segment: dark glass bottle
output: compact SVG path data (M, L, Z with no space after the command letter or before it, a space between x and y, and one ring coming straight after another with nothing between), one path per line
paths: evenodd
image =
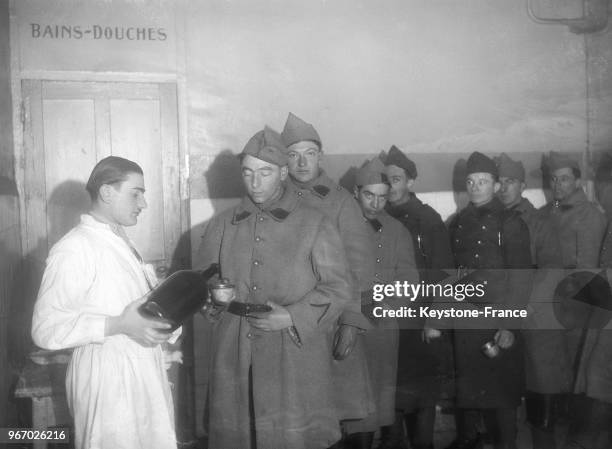
M181 270L174 273L154 288L147 301L139 309L141 314L149 318L161 319L170 323L172 327L169 331L175 330L186 320L203 307L208 297L208 281L219 272L217 264L213 264L204 271L188 270Z

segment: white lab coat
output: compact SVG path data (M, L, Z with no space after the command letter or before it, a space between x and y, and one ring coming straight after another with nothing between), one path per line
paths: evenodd
M106 317L119 315L129 303L141 297L150 290L148 282L156 282L152 268L139 262L126 243L105 224L98 222L89 215L82 215L80 223L65 236L51 249L33 315L32 336L38 346L52 350L75 347L67 373L66 384L67 399L75 424L76 449L176 449L172 398L163 361L162 347L144 347L124 335L104 337Z

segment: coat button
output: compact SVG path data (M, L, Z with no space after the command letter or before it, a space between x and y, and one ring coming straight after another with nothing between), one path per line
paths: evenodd
M481 242L483 241L479 240L476 242L480 245L483 243Z
M486 230L487 229L485 225L482 225L481 229L484 230Z
M477 252L474 256L475 258L479 258L479 254Z
M260 216L259 219L260 222L264 221L265 218L262 216Z
M258 287L255 285L253 285L252 288L252 290L256 291Z
M253 336L254 335L250 332L248 333L247 334L247 338L251 339Z
M379 273L375 273L375 277L379 278L380 276L380 274Z
M300 191L296 194L299 196L302 196L303 194L304 193Z
M257 260L254 260L253 262L254 266L255 264L256 266L261 264L261 262Z
M384 246L382 244L378 244L378 248L382 248Z
M261 237L257 236L256 235L255 240L256 242L260 242L262 239Z
M378 257L376 260L377 263L380 263L381 261L380 257L379 259Z

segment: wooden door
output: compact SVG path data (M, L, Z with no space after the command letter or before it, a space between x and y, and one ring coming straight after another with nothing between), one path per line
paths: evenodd
M136 83L76 82L24 80L22 86L24 106L24 128L25 252L44 262L50 247L78 221L80 214L89 208L89 198L83 187L95 163L106 156L113 155L124 157L136 162L143 168L148 208L141 214L137 226L125 228L146 261L155 265L162 276L170 265L182 231L187 228L181 204L176 92L176 85L169 83Z

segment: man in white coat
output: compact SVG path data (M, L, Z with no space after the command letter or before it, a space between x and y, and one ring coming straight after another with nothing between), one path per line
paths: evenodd
M136 225L139 213L146 207L143 171L135 162L112 156L102 160L94 167L86 187L92 199L92 210L51 249L33 315L32 338L38 346L51 350L74 348L66 379L67 399L75 424L75 448L80 449L163 449L176 448L172 399L163 361L161 343L177 335L168 332L169 324L143 318L137 310L157 281L151 266L145 265L122 227Z

